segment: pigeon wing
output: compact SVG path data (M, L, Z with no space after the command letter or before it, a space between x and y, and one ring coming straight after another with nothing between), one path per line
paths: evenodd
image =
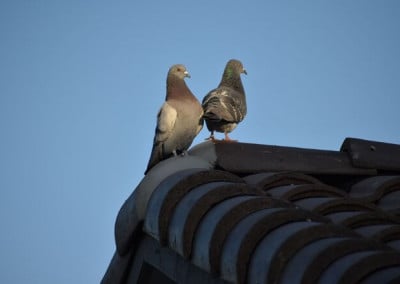
M170 136L173 131L177 117L177 112L175 108L171 106L168 102L165 102L158 113L157 118L157 123L156 134L154 138L154 145L161 143L167 140Z
M237 122L242 120L244 116L242 109L240 107L241 101L237 93L233 90L229 90L225 88L219 88L212 91L204 98L203 102L204 112L205 112L204 117L208 119L221 121L222 120L229 122Z
M163 146L165 141L167 141L173 132L175 124L177 117L177 111L171 106L166 101L162 106L158 113L157 118L157 125L155 133L153 145L150 157L147 168L145 174L155 165L159 162L164 159L164 155L165 155Z

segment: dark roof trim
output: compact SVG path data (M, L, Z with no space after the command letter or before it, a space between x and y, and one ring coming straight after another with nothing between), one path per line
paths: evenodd
M339 174L366 175L375 174L375 170L367 170L354 168L351 163L346 153L333 151L305 149L288 147L250 144L244 143L234 143L228 144L224 143L215 145L218 156L218 165L227 171L249 173L253 173L269 171L294 171L303 173L326 174Z
M400 145L388 143L373 141L365 140L354 138L346 138L342 144L341 151L348 152L350 158L352 163L355 167L362 168L372 168L384 170L400 171Z
M379 143L379 155L363 153L362 160L355 160L357 156L353 150L348 153L348 147L342 146L342 151L319 150L290 147L242 143L227 143L220 140L214 144L209 141L195 146L189 152L190 155L202 157L217 169L222 169L233 173L242 175L266 172L297 172L306 174L321 175L376 175L379 170L400 170L400 163L394 162L389 163L390 166L385 166L390 153L394 153L399 145L383 143ZM357 163L357 161L368 161L368 163ZM348 145L353 145L349 139L344 141L350 141ZM387 158L381 161L378 159ZM391 148L391 152L386 150ZM365 140L356 140L359 141L367 141Z

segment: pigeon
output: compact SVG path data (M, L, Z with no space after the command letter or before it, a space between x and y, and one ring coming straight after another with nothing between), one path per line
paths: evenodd
M223 132L225 136L224 141L231 142L236 140L231 140L228 135L244 118L247 112L245 92L242 83L240 75L243 73L247 75L247 73L242 64L239 60L232 59L227 62L219 87L210 91L204 98L202 102L202 106L204 111L203 119L204 117L208 130L212 133L208 139L215 141L214 135L214 131Z
M154 166L162 160L174 156L185 153L192 143L194 139L203 127L203 109L200 103L190 90L183 79L190 76L184 65L180 64L176 64L170 68L167 76L166 97L165 101L158 113L157 118L157 124L151 154L145 174Z

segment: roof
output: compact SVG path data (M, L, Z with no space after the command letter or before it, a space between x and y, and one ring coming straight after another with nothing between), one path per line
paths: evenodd
M136 283L143 277L143 263L135 269L135 262L148 263L167 275L173 283L186 283L189 276L196 273L202 277L201 283L317 283L358 283L362 280L366 283L374 283L378 278L381 284L400 280L400 145L350 138L346 138L339 152L333 151L241 143L218 143L204 142L192 148L187 156L170 158L156 165L143 179L120 209L115 226L116 252L103 279L102 283ZM164 265L167 259L174 259L174 264ZM161 277L153 273L153 279ZM144 243L148 249L140 248Z

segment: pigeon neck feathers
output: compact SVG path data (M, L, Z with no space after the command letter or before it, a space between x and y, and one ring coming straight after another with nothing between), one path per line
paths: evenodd
M218 87L226 87L231 88L239 92L240 93L244 94L244 88L242 84L241 77L240 78L241 71L238 71L235 67L228 64L228 65L225 69L220 83Z
M167 90L166 99L174 99L178 98L181 100L185 97L189 98L194 97L193 95L187 86L183 78L181 78L173 74L169 74L167 78Z

